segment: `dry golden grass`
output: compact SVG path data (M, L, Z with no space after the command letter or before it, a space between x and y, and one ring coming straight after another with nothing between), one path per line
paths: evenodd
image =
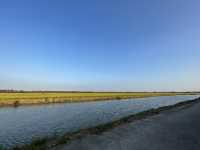
M17 92L15 93L0 93L0 105L16 105L16 106L20 104L37 104L52 103L71 102L78 102L103 100L120 99L135 98L139 98L157 96L170 96L188 94L196 94L194 93L178 93L154 92L105 92L24 92L24 93Z

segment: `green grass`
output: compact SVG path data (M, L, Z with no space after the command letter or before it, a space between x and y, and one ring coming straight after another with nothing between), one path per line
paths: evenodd
M178 92L180 93L170 92L20 92L12 92L8 93L0 93L0 105L12 105L17 106L23 104L35 104L54 103L72 102L76 102L95 101L105 100L118 99L116 100L131 98L140 98L156 96L169 96L189 94L197 94L195 93L184 93Z
M0 145L0 150L6 150L4 147Z
M48 149L47 146L47 142L48 138L39 138L34 140L29 144L21 146L17 146L11 149L14 150L44 150Z

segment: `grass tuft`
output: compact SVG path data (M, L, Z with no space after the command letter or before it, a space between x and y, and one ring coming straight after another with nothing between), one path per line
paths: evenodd
M8 150L5 148L1 145L0 146L0 150Z
M13 150L47 150L47 142L48 138L38 138L40 139L36 139L31 142L31 144L29 144L21 146L17 146L12 149Z

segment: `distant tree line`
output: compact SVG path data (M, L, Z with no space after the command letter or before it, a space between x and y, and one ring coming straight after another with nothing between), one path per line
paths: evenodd
M0 93L119 93L121 92L113 91L56 91L40 90L35 91L31 90L29 91L21 90L5 89L0 89ZM146 91L137 92L131 91L123 91L123 93L200 93L200 91L187 91L183 92L169 91L148 91L150 92Z

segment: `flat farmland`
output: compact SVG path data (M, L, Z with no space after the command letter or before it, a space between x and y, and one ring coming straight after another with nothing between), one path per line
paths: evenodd
M17 106L23 104L23 105L32 104L44 104L51 103L78 102L94 101L109 100L118 100L132 98L142 98L146 97L163 96L187 95L193 94L197 94L198 93L171 92L7 92L3 93L0 93L0 106L7 105L12 105Z

